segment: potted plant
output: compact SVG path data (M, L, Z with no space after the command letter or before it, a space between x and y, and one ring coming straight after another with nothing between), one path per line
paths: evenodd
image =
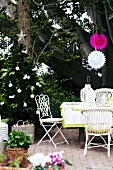
M57 152L50 153L47 155L42 154L44 153L38 153L33 155L29 157L28 158L28 159L33 166L33 168L31 169L36 170L64 170L65 168L65 164L70 165L68 166L72 166L72 164L67 160L63 158L64 154L64 151L61 151Z
M32 143L29 135L23 132L16 130L12 130L8 136L7 143L7 149L8 155L10 159L14 159L22 155L23 155L27 154L28 150L28 149L31 144Z
M10 160L7 154L8 153L3 153L5 154L0 154L0 170L18 170L16 169L23 170L29 170L33 167L32 166L29 162L27 158L29 156L25 155L19 156L19 157L12 160Z

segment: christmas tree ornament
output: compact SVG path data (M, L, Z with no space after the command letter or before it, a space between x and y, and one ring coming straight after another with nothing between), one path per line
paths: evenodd
M21 30L20 34L17 34L18 38L18 43L21 44L25 44L25 36L28 34L24 34L22 30Z
M4 102L0 102L1 107L3 104L4 106Z
M27 76L27 79L30 79L30 76Z
M10 98L14 98L16 96L14 95L10 96L8 97Z
M103 67L106 61L106 59L103 53L99 51L95 50L96 51L91 52L88 57L88 63L91 67L95 69L99 69L99 68Z
M27 78L28 77L26 73L23 78L24 80L27 79Z
M18 91L16 92L21 93L22 90L20 88L16 90Z
M21 69L19 67L18 64L15 68L17 71Z
M31 94L30 97L33 98L36 96L33 94Z
M104 34L100 34L97 33L93 34L90 38L90 43L93 48L100 50L104 49L107 45L107 39L105 35Z
M23 105L25 107L27 107L27 104L24 100Z
M41 84L38 82L36 82L36 85L40 87L41 87Z
M8 86L11 87L14 85L10 82Z

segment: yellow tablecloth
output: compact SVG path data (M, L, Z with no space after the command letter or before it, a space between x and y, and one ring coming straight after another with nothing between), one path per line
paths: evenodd
M94 103L92 104L90 104L82 102L63 102L60 107L61 111L61 115L63 118L64 119L62 123L63 128L76 127L84 127L84 118L82 114L81 113L82 110L91 109L106 109L113 110L113 105L111 106L100 106Z

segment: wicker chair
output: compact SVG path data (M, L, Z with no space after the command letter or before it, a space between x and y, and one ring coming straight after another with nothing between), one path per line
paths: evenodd
M103 147L107 149L108 151L108 157L110 157L110 150L111 134L112 118L112 112L111 110L99 109L94 110L90 109L92 110L83 110L82 113L85 119L85 126L86 138L84 152L84 156L86 156L87 149L90 148ZM98 143L93 141L93 139L96 137L100 137L103 141L103 143L99 143L99 140ZM108 141L105 140L105 136L107 136L108 140Z

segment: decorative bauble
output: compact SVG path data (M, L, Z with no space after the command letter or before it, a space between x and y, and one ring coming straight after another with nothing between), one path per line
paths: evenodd
M24 100L23 106L26 107L27 107L27 104Z
M30 76L28 74L27 79L30 79Z
M11 87L14 85L10 82L8 86Z
M20 88L16 90L18 91L16 92L21 93L22 90Z
M33 94L31 94L30 97L33 98L36 96Z
M17 71L20 70L19 66L16 66L15 68Z
M25 74L23 78L24 80L27 79L27 74Z

